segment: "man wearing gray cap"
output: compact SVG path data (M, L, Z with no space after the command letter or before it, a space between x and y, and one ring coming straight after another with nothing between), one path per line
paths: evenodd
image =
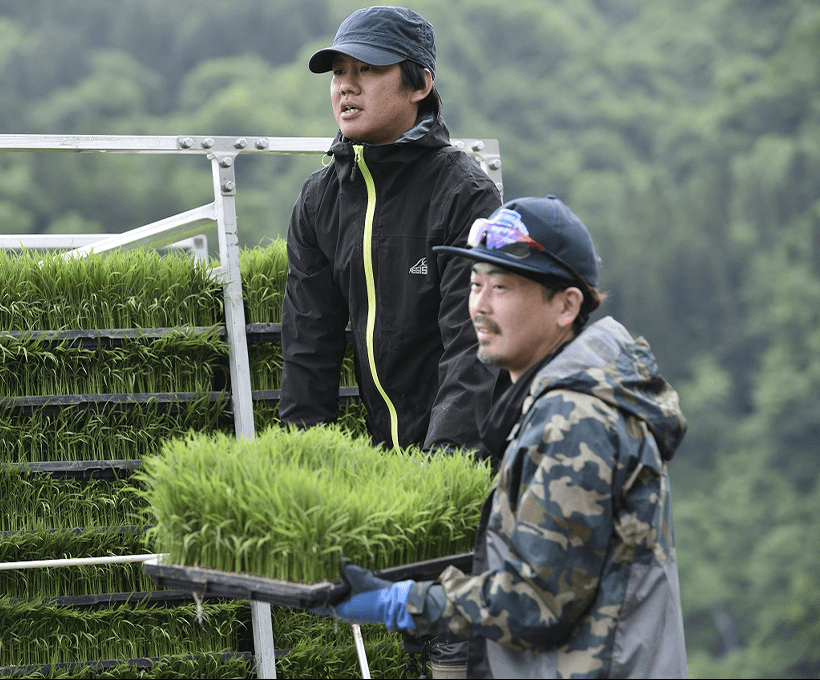
M340 369L346 346L346 325L351 324L358 389L366 409L368 429L375 441L396 449L416 444L430 451L480 448L479 427L490 407L498 371L476 359L476 341L462 293L470 277L468 264L433 252L433 247L465 245L470 226L478 216L488 214L500 204L498 188L468 156L451 145L435 86L436 48L434 28L413 10L378 5L356 11L341 24L332 45L313 54L308 65L316 74L331 71L330 98L339 130L327 154L327 164L307 177L293 211L288 233L288 274L282 321L283 371L280 411L281 422L306 427L338 418Z
M608 316L588 325L589 315L602 302L598 287L598 258L591 236L582 221L559 199L549 196L511 200L488 218L476 220L466 248L445 246L436 249L473 262L469 305L482 359L508 371L513 383L494 406L483 433L490 446L504 451L497 483L483 510L471 576L449 566L436 581L390 583L355 565L346 565L341 573L351 589L344 601L318 611L349 622L385 624L389 629L416 633L445 632L470 638L468 678L662 678L687 676L683 622L675 553L668 466L687 429L675 390L663 379L649 345Z

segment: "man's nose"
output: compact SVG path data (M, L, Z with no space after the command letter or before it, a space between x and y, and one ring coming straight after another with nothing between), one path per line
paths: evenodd
M471 292L469 300L469 310L473 318L479 314L487 313L489 309L488 297L483 289L482 290Z
M358 80L354 74L346 73L339 77L339 84L340 92L347 93L358 90Z

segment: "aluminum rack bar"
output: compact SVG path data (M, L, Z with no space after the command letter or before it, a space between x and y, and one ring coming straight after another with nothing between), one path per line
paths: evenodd
M12 570L36 568L44 568L119 563L142 562L159 557L159 555L153 554L145 554L143 555L133 555L79 558L69 558L49 560L40 560L13 562L0 562L0 570Z
M62 255L66 260L75 257L83 257L92 253L102 253L119 248L131 248L149 244L156 248L171 244L183 237L190 237L196 235L201 229L202 222L208 221L213 222L218 220L217 210L215 202L193 209L120 234L113 235L69 251Z
M211 136L129 136L107 135L52 135L13 134L0 136L0 151L39 151L131 153L177 153L231 155L242 153L304 154L324 154L330 147L334 138L328 137ZM499 143L494 139L453 138L450 144L463 150L492 178L503 198L503 189Z
M96 135L49 135L27 134L0 135L0 150L21 151L53 151L76 152L84 151L137 153L142 152L177 152L179 148L177 137L171 136Z
M73 249L92 244L117 235L108 233L99 233L97 234L36 234L0 235L0 249L7 250L25 249L36 250ZM168 246L190 251L196 259L206 263L209 259L207 237L202 233L195 236L175 241ZM167 246L158 246L162 248Z

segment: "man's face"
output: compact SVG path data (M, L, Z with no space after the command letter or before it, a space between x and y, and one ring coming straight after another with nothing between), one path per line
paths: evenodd
M386 144L394 141L415 124L419 102L425 96L422 92L402 88L400 66L396 64L388 66L373 66L339 53L333 60L332 69L333 75L330 88L333 112L340 129L347 138L357 142L375 144Z
M513 383L525 371L557 348L572 335L572 323L567 324L566 291L559 291L550 297L542 284L487 263L476 262L472 269L469 309L479 343L478 356L484 363L490 363L509 371Z

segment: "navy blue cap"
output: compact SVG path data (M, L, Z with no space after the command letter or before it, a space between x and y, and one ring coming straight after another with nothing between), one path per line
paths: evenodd
M598 258L590 232L580 219L561 201L554 196L550 195L545 197L529 197L511 200L495 211L487 221L492 223L496 217L505 224L518 223L518 228L541 246L547 252L543 252L531 247L525 258L516 257L497 249L489 249L483 242L469 249L452 246L434 246L433 251L456 254L477 261L496 264L517 274L548 284L557 280L566 283L580 283L582 288L591 289L599 285Z
M431 24L414 11L406 8L387 6L375 6L357 10L341 23L332 46L316 51L309 60L309 69L316 74L331 71L334 54L342 53L370 65L383 66L395 64L405 60L411 60L430 70L435 77L436 56L435 33Z

